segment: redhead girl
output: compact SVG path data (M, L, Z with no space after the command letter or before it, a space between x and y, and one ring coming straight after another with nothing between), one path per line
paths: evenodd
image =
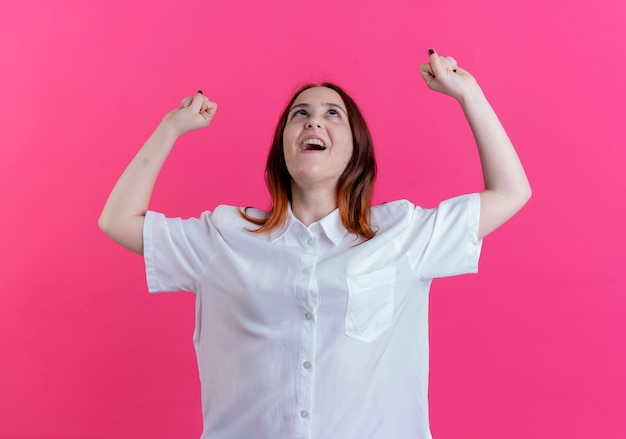
M108 237L145 258L148 288L151 292L188 291L196 294L196 324L194 339L200 376L204 427L201 439L298 438L325 439L431 439L428 416L428 294L433 278L476 272L483 238L513 216L529 199L531 191L525 172L507 135L474 78L451 57L441 57L433 50L419 70L428 87L458 100L475 137L484 177L484 191L444 200L436 208L424 209L404 199L372 207L371 202L376 170L373 143L367 125L353 99L335 84L308 85L295 92L279 119L266 164L266 182L273 202L269 211L223 205L190 219L171 218L147 209L155 181L178 136L209 125L218 107L200 92L183 100L181 106L168 113L120 177L101 214L99 225Z

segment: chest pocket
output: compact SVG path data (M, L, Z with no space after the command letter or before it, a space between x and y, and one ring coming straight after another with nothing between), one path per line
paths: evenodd
M391 324L393 319L394 305L395 267L387 267L375 271L359 275L347 277L348 301L345 323L346 335L364 342L371 342L386 330Z

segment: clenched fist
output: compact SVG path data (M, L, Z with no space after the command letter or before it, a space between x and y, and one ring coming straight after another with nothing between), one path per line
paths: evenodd
M470 73L457 65L457 61L452 57L440 57L432 48L429 52L429 63L420 66L420 72L427 85L433 90L447 95L461 101L470 94L480 90L476 81Z
M217 109L217 104L211 101L199 91L195 95L184 98L181 102L181 106L171 111L165 115L161 124L166 125L169 130L177 137L183 134L209 125Z

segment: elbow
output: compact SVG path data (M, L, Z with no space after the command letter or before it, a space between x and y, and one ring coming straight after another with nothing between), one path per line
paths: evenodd
M527 180L524 190L522 191L521 198L521 205L523 206L529 201L532 196L532 189L529 182Z
M111 235L111 228L112 228L110 219L103 212L98 219L98 226L103 233L110 237Z
M497 204L504 207L504 210L511 211L515 213L521 209L530 199L532 195L532 190L530 185L527 180L524 184L517 183L519 184L507 188L491 189L486 189L484 192L492 194L491 196L494 200L498 200Z
M518 212L527 204L530 199L532 195L532 190L529 184L522 188L518 188L515 192L511 192L509 196L510 202L510 208L513 213L513 215Z
M527 177L525 175L521 178L515 183L510 185L506 190L509 199L512 207L515 205L516 211L520 210L530 199L532 195L532 189L529 182Z
M110 239L124 247L138 254L143 255L143 226L145 217L141 215L130 217L119 217L115 215L111 216L103 212L98 220L98 226Z
M108 232L108 223L107 223L105 218L101 215L98 219L98 226L102 232L103 232L107 235L108 235L107 230Z
M516 194L516 199L520 209L529 201L532 196L532 189L529 184L525 186L527 187L525 187Z

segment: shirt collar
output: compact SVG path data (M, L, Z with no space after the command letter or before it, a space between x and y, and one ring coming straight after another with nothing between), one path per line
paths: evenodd
M333 243L335 245L339 244L348 232L343 225L338 207L337 208L317 222L312 224L309 228L315 224L319 224L326 235ZM293 225L298 223L302 224L295 216L292 211L290 204L286 221L281 226L270 233L270 239L273 243L279 240L290 230ZM302 226L306 228L303 224Z

